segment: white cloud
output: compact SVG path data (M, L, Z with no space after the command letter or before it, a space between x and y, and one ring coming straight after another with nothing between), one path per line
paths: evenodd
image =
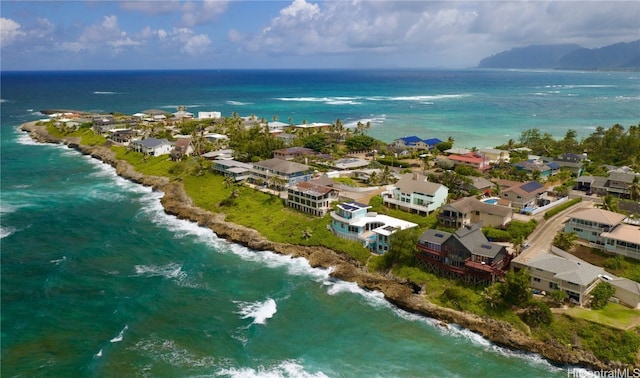
M4 18L0 18L0 47L8 46L15 42L18 39L26 35L26 33L21 30L21 25L11 19Z
M226 10L228 2L219 0L205 0L198 3L188 3L183 6L183 15L181 20L183 25L191 27L196 25L209 23L215 19Z
M578 43L588 47L595 47L617 42L637 39L640 35L640 2L626 1L619 2L527 1L477 1L473 2L399 1L334 1L313 3L306 0L293 0L274 17L258 32L242 39L240 31L229 32L229 39L244 46L250 51L286 55L369 54L387 58L390 54L406 54L429 59L435 64L450 64L457 61L461 65L476 64L482 57L517 46L538 43Z

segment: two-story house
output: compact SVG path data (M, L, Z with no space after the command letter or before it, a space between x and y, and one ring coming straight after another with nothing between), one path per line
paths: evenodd
M297 210L320 217L324 217L331 209L333 203L339 200L339 190L326 186L320 184L314 181L300 182L287 188L287 194L286 205Z
M370 206L354 202L343 203L338 204L336 210L330 213L331 218L330 229L335 235L344 239L361 242L363 246L369 249L373 252L380 254L387 252L390 247L390 236L397 231L412 228L417 226L417 224L388 216L372 212L367 212Z
M143 153L147 155L154 156L158 156L168 154L172 151L173 145L166 139L159 139L150 137L142 140L132 140L130 143L131 148L135 151Z
M591 190L595 193L601 195L612 195L623 198L630 198L630 187L636 175L635 173L615 172L611 172L608 177L600 177L596 176L590 186Z
M466 225L482 222L483 226L504 227L511 222L513 214L513 209L509 207L496 204L491 204L483 202L473 197L464 197L454 202L444 205L440 210L437 217L440 224L446 227L455 228L460 228Z
M313 169L306 165L280 159L274 158L253 163L250 176L251 181L256 182L269 183L271 178L274 176L281 180L285 187L304 181L309 181L312 177L313 173Z
M441 184L428 181L427 176L417 173L406 173L392 186L386 191L382 193L383 203L388 206L398 208L409 212L427 215L434 211L446 202L448 194L448 188Z
M251 173L252 165L231 159L217 159L213 161L212 170L221 174L228 177L232 177L234 181L241 181L249 178Z
M564 232L568 233L575 232L579 238L588 242L595 247L601 248L604 244L601 235L604 232L610 232L625 219L625 215L597 208L578 209L569 215L569 220L564 227Z
M619 224L610 231L604 232L600 235L604 250L606 253L623 255L624 256L640 260L640 229L637 225L623 224Z
M313 149L302 147L289 147L291 148L286 148L273 151L274 158L285 160L292 160L298 158L298 157L313 156L317 154Z
M503 276L511 258L504 246L489 242L482 232L481 223L462 226L454 234L434 229L427 229L419 238L417 245L418 252L416 256L419 263L432 272L456 279L460 279L473 284L489 284L494 282L499 278Z
M590 298L589 294L600 281L599 277L607 273L601 268L577 259L569 259L549 253L541 253L524 262L513 262L514 268L519 269L527 269L530 274L530 286L535 289L549 293L556 290L560 290L566 292L571 301L580 305L585 304Z
M514 185L501 190L499 196L503 199L510 201L513 207L522 209L533 208L542 204L546 201L548 192L546 187L537 181L530 181L523 183L517 183ZM502 186L503 180L499 180L499 184Z
M465 166L470 167L479 171L482 172L490 168L490 162L483 155L476 152L470 152L463 154L452 154L448 156L448 159L452 160L455 166L461 165Z

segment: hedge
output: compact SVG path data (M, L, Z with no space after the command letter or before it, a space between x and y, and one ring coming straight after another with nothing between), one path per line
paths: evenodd
M578 197L565 203L561 205L551 209L544 214L544 219L548 219L553 216L570 207L582 201L582 199Z

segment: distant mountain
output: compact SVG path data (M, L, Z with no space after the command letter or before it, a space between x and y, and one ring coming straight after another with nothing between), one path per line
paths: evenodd
M592 49L584 48L578 45L572 44L542 45L531 45L527 47L519 47L490 56L481 60L478 66L480 68L504 68L527 69L560 69L599 70L640 69L640 40L632 42L626 43L619 43L599 48Z

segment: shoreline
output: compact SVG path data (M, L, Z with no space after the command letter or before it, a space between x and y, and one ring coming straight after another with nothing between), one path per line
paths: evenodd
M121 177L164 193L161 203L166 213L210 229L219 237L258 251L269 251L288 256L305 258L313 268L332 269L330 275L335 278L354 283L366 290L382 292L387 301L406 311L435 319L447 323L454 323L482 336L497 345L510 349L538 354L554 365L561 367L584 367L595 370L612 370L627 367L623 364L598 360L592 353L579 349L572 349L557 342L544 342L533 339L505 322L438 306L426 300L422 295L417 293L420 289L408 282L403 282L393 277L370 273L351 258L324 247L291 245L269 241L253 229L225 221L224 214L213 213L194 206L180 182L170 182L167 177L147 176L136 171L127 162L115 159L115 153L107 146L98 146L94 147L81 145L78 138L55 138L47 132L46 127L36 125L37 121L21 124L20 130L28 132L33 140L43 143L64 144L82 153L112 166Z

